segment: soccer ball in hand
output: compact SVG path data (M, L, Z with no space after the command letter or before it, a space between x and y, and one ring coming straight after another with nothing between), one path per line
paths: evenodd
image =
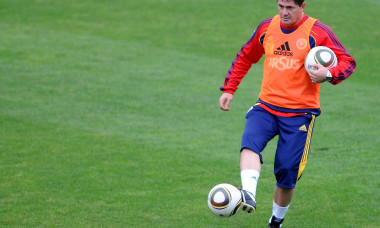
M329 68L333 67L337 65L337 58L335 54L330 48L323 46L319 46L312 48L306 56L305 58L305 62L304 64L307 72L310 73L310 68L311 70L313 64L319 64L329 69Z
M219 184L212 188L208 196L208 205L211 211L216 215L223 217L229 217L233 215L238 211L240 207L242 202L242 198L240 190L239 190L234 186L229 184L223 183L224 184Z

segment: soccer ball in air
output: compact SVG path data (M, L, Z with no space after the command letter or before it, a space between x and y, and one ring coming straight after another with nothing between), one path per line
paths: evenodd
M313 64L319 64L329 69L329 68L333 67L337 65L337 58L335 54L330 48L323 46L319 46L312 48L306 56L305 58L305 62L304 64L307 72L310 73L310 68L311 70Z
M229 184L223 183L224 184L219 184L212 188L208 196L208 205L211 211L216 215L223 217L229 217L235 214L239 209L241 205L242 201L242 196L240 190L239 190L234 186Z

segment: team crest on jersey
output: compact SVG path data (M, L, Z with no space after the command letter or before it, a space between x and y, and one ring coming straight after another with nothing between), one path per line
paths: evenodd
M279 47L274 51L274 55L289 56L293 56L293 52L291 52L288 41L287 41L283 44L279 46L281 47Z
M301 38L297 40L296 45L298 49L302 49L301 50L306 48L307 47L307 43L306 39L302 38Z

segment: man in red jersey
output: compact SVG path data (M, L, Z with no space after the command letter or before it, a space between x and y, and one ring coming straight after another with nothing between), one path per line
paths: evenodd
M303 13L306 3L302 0L278 0L277 4L279 15L262 21L246 44L242 47L227 74L222 89L223 93L219 100L219 105L222 110L229 111L233 95L241 81L253 64L257 63L265 53L264 74L258 101L251 107L246 116L246 124L242 139L240 162L243 200L242 209L249 213L256 211L256 189L263 160L261 153L269 141L277 135L279 135L274 165L274 172L277 182L274 190L273 211L268 227L280 227L294 194L296 183L300 178L307 162L315 119L320 113L319 93L320 83L328 82L335 85L347 78L353 73L356 67L356 63L328 26ZM332 68L328 69L320 65L314 65L315 70L310 70L310 76L304 68L304 59L309 50L316 46L326 46L333 50L337 57L338 65Z

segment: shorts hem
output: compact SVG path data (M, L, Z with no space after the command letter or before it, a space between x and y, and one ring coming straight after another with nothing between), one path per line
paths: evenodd
M294 189L296 186L296 184L288 185L284 185L277 183L276 186L279 187L289 189Z
M248 147L242 147L240 151L240 153L241 153L243 149L248 149L259 155L261 164L263 164L263 160L262 156L260 152L255 152L257 151L253 149Z

